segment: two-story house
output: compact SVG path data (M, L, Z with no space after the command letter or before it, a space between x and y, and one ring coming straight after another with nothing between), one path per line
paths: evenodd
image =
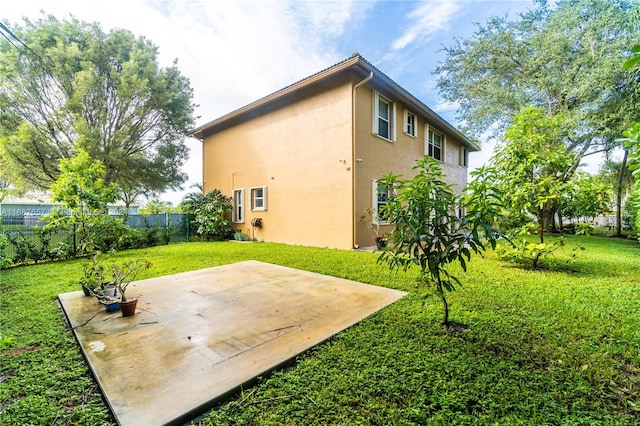
M387 189L378 185L376 180L390 172L410 177L416 160L426 155L440 160L449 183L455 184L459 192L466 186L468 153L481 149L446 121L359 55L355 54L349 58L237 110L192 130L190 135L203 141L203 192L219 189L232 198L234 227L260 240L294 244L347 249L374 245L374 233L362 220L367 208L377 209L389 198ZM251 227L254 218L261 218L261 227Z

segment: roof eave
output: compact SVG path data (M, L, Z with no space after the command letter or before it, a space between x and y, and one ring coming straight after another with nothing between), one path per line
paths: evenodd
M353 56L333 66L323 70L311 76L290 85L286 87L227 114L211 121L188 132L188 136L203 140L207 130L220 124L238 117L248 112L268 104L292 93L323 80L328 77L351 67L357 64L361 57Z
M319 72L253 102L247 105L211 121L188 132L188 136L196 138L202 141L208 131L221 124L235 119L251 111L278 100L285 96L317 83L331 76L353 67L359 66L365 73L373 72L387 88L402 98L408 104L424 115L440 128L453 135L472 151L480 151L480 145L468 138L430 108L391 79L373 65L356 53L349 58Z

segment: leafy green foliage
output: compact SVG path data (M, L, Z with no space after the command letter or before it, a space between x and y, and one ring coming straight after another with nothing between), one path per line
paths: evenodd
M636 235L640 236L640 207L640 177L640 151L640 122L633 122L623 133L624 138L618 139L623 143L629 159L633 163L630 167L635 178L636 177L633 189L633 194L629 202L631 208L635 210L636 221L633 225Z
M492 159L498 171L499 182L508 196L509 207L514 210L522 210L536 215L542 223L541 210L558 199L565 190L565 173L567 166L573 162L574 157L560 142L558 118L548 116L540 109L528 107L515 117L512 124L505 133L505 143L498 147Z
M231 202L231 198L226 196L219 190L216 189L204 195L200 200L192 202L190 206L195 216L194 222L197 226L196 231L200 236L207 240L225 240L232 230L229 215L232 208Z
M630 69L640 65L640 45L636 44L630 50L633 54L633 56L626 60L623 64L623 68L626 69Z
M173 212L176 210L170 201L164 201L157 199L152 199L144 206L139 209L140 214L156 214Z
M13 263L13 259L10 255L8 251L9 244L9 240L6 235L0 234L0 269L9 268Z
M73 229L78 231L80 255L93 252L95 245L94 237L96 233L96 229L101 223L110 220L106 216L107 204L115 200L119 191L117 184L107 184L103 179L104 167L100 162L91 160L85 151L81 150L74 157L60 159L60 166L61 171L57 179L51 186L54 201L62 202L66 209L60 209L44 217L48 222L46 226L50 229Z
M591 223L585 222L580 222L576 224L575 233L575 235L592 235L594 231L594 227Z
M145 249L145 256L155 267L140 273L140 279L254 259L411 292L408 296L299 356L292 365L265 376L225 400L198 421L203 425L325 424L574 424L603 425L639 423L640 366L638 325L640 318L637 277L640 273L639 247L631 241L604 238L567 236L567 244L554 254L559 261L570 255L569 245L583 245L588 251L564 270L531 271L506 266L489 251L467 269L464 288L449 295L455 321L470 325L464 332L453 332L437 325L442 312L438 302L423 304L422 294L402 275L389 273L387 268L376 263L377 254L274 244L187 243ZM0 282L0 322L2 329L0 356L4 380L0 389L2 424L115 424L54 299L57 293L75 290L85 261L77 260L3 270ZM137 258L138 251L112 255L117 263ZM463 272L459 265L451 263L451 274Z
M460 118L466 123L469 132L478 136L488 131L496 130L499 135L510 125L514 117L529 105L543 109L551 116L561 115L559 124L566 148L575 155L571 169L575 169L584 155L617 147L615 141L625 125L640 116L640 107L637 77L625 71L620 65L621 53L637 42L637 35L640 30L640 4L631 0L566 0L557 2L538 1L530 10L511 19L505 15L493 17L478 26L475 33L468 38L455 40L452 46L445 48L447 57L434 72L442 98L460 105Z
M72 157L81 149L86 150L91 158L102 162L105 168L102 176L107 184L116 183L123 189L122 198L128 205L141 193L148 194L179 187L187 177L179 170L189 153L184 143L184 135L193 123L192 91L188 79L179 73L176 63L166 68L158 67L158 48L143 37L137 37L129 31L117 29L105 33L97 23L86 23L73 18L61 21L49 16L34 22L25 19L24 26L13 25L15 34L28 45L29 49L19 49L4 40L0 44L0 147L3 175L11 175L10 183L47 188L59 175L59 159Z
M567 191L569 178L566 174L567 169L574 160L574 155L565 148L561 141L558 124L560 120L558 116L548 116L542 109L529 107L516 116L512 124L506 131L505 142L496 148L492 161L496 170L494 182L505 195L505 206L509 214L521 217L531 214L537 219L540 246L544 245L545 220L559 203L562 195ZM538 255L533 258L533 268L537 266Z
M413 169L417 173L413 178L403 180L391 173L378 181L380 185L391 188L391 196L380 214L389 218L394 227L387 235L387 247L380 256L379 261L386 263L391 270L401 269L406 272L413 264L420 268L419 283L432 286L436 295L441 299L444 309L442 324L448 325L448 305L444 291L453 291L459 280L445 269L446 264L458 262L465 271L472 252L479 253L485 249L483 237L488 239L494 246L495 239L488 223L484 220L487 214L480 204L484 207L489 206L497 200L497 196L487 196L488 187L478 184L477 191L470 196L474 200L469 202L467 206L478 209L470 211L469 215L459 218L455 214L462 200L453 193L452 186L444 182L444 176L439 162L430 157L426 156L417 161ZM482 237L478 232L480 228L487 231Z
M533 269L538 268L540 260L544 260L554 253L555 251L564 246L564 237L556 238L553 242L541 242L531 241L524 236L527 232L525 231L520 235L505 237L504 241L496 245L496 256L500 259L519 264L525 264L530 263Z
M583 217L584 218L594 218L609 211L609 206L611 202L611 186L599 176L595 176L584 173L577 173L575 177L566 185L564 190L561 194L561 198L559 204L559 213L564 217L571 219Z

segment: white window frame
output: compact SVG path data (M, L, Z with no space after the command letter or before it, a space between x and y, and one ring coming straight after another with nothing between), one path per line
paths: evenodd
M372 216L372 224L379 224L384 225L390 223L389 219L385 220L376 220L380 217L379 213L379 209L382 205L386 205L391 195L390 187L387 188L386 200L380 200L378 196L381 192L379 190L380 186L377 180L373 179L372 182L372 203L371 207L374 214Z
M446 136L430 127L429 125L425 125L425 148L424 155L431 157L439 161L444 162L445 154ZM436 146L434 141L432 139L432 135L436 135L440 136L440 158L435 158L435 150ZM430 148L432 148L431 153L430 152Z
M373 123L372 132L377 136L388 141L395 142L396 138L396 128L395 124L396 116L396 106L394 102L380 94L379 92L375 91L373 93L373 106L372 125ZM389 116L386 120L388 124L388 138L380 134L380 128L379 121L380 119L385 120L385 118L380 116L380 110L379 106L381 100L389 106Z
M417 116L405 108L403 116L403 129L404 133L414 138L417 137ZM411 118L412 123L409 122Z
M232 215L232 221L235 223L245 223L245 204L244 187L239 189L234 189L232 199L233 208Z
M460 166L464 167L468 167L468 154L469 152L467 148L468 147L462 146L461 149Z
M267 186L260 186L258 187L253 187L250 189L251 199L251 211L267 211ZM262 197L257 197L258 190L262 190ZM262 201L262 206L258 207L257 204L258 200Z

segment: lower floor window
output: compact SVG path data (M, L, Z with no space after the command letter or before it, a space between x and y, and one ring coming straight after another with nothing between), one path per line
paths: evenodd
M380 184L380 183L374 179L372 189L372 196L373 200L372 207L374 214L373 218L375 223L388 224L389 220L388 213L386 212L384 207L387 205L390 195L390 189L388 186Z
M263 211L267 210L267 187L265 186L259 187L251 188L251 210L256 211Z
M232 219L234 223L244 223L244 189L234 189L233 192L232 202L233 206L233 210Z

